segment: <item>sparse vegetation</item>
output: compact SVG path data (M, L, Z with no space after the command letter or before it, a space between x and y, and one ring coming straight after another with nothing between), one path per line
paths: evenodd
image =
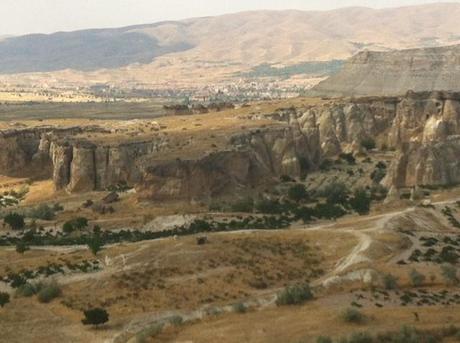
M25 244L27 243L22 242L18 242L15 249L17 253L22 254L23 254L30 249L28 245Z
M24 228L25 226L24 216L17 213L8 213L4 218L4 223L8 225L12 230L20 230Z
M361 140L361 146L367 150L372 150L376 148L376 143L374 139L370 137L367 137Z
M143 330L136 335L136 343L147 343L150 339L155 337L159 335L163 330L164 326L164 323L156 323Z
M241 303L237 303L232 306L233 312L238 313L246 313L247 311L247 306L245 304Z
M10 295L8 293L4 292L0 292L0 307L2 307L3 308L6 304L10 302Z
M344 321L348 323L362 324L365 321L366 317L363 313L361 313L358 309L350 307L351 308L348 308L343 311L341 316Z
M358 214L363 215L368 214L370 210L371 201L371 197L369 193L365 189L361 188L358 188L354 193L352 199L351 197L350 204L351 206Z
M308 284L303 285L299 285L291 286L286 288L277 295L276 303L278 306L289 305L299 305L304 303L309 300L313 299L313 294Z
M414 287L420 287L424 284L426 277L415 269L412 269L409 274L409 275L411 282Z
M108 312L104 309L100 308L95 308L84 311L84 317L82 320L83 325L89 325L98 326L107 323L109 320L109 316Z
M458 272L457 268L454 265L445 263L441 267L441 271L443 276L448 284L450 284L455 285L459 283Z
M300 202L308 199L309 197L308 191L307 191L306 187L302 184L296 184L289 189L288 193L288 197L292 200L296 202Z
M55 282L51 282L46 284L41 285L40 289L37 294L37 298L39 302L44 303L48 303L60 296L62 292L60 286Z
M390 290L394 290L398 288L398 279L393 275L389 273L388 274L384 274L382 278L383 286L385 289Z
M99 235L94 235L87 240L87 245L90 250L95 257L97 254L102 248L104 244Z

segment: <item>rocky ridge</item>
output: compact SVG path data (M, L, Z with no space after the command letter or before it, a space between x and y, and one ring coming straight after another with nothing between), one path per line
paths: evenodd
M362 143L367 138L375 141L377 150L395 150L395 157L383 182L387 187L397 191L402 188L422 186L446 186L460 183L460 94L443 92L427 93L409 93L402 97L374 97L355 99L337 99L310 106L280 109L263 117L272 121L272 125L248 130L235 129L225 139L225 144L210 150L194 147L192 137L188 146L177 155L172 153L175 143L173 135L153 135L148 138L106 143L81 137L79 128L56 129L48 127L1 132L0 138L5 147L0 153L0 174L11 175L40 170L44 177L52 177L56 188L74 192L102 190L122 182L137 187L142 197L159 200L211 198L239 193L276 182L282 174L298 178L317 169L325 159L344 153L361 154L365 152ZM259 115L254 115L251 120L260 121ZM190 154L191 149L199 150L199 154ZM178 135L177 141L184 140Z
M365 96L369 95L380 96L403 95L409 90L417 92L430 91L460 91L460 85L460 44L452 46L390 51L386 52L364 51L357 54L347 62L340 72L323 81L313 88L312 94L324 96Z

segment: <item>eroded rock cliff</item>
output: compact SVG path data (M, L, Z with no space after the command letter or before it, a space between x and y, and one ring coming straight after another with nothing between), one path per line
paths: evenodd
M313 90L314 95L331 96L365 96L369 95L376 96L403 95L409 90L417 92L430 91L460 91L460 71L458 67L460 63L460 45L443 47L429 48L382 52L365 51L357 54L348 61L341 71L315 86Z
M81 134L87 129L75 128L60 129L42 128L3 131L0 135L0 174L9 175L52 177L56 188L74 192L102 190L122 182L135 186L143 197L154 199L196 199L235 194L274 183L283 175L299 177L319 168L324 159L333 157L343 152L357 154L364 152L362 140L374 140L378 149L394 150L395 157L383 182L392 189L431 185L436 186L460 183L460 94L439 92L431 93L409 93L402 97L380 97L323 101L319 104L278 110L274 113L253 116L242 121L245 125L230 123L235 117L225 117L229 123L224 130L211 126L212 134L200 128L202 117L193 118L191 127L198 128L191 132L179 127L171 132L153 131L140 137L131 134L110 136L103 128L89 128L90 134ZM92 132L103 132L98 138Z

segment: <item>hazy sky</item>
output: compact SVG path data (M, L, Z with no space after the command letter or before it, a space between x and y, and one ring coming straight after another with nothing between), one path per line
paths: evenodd
M364 6L378 8L410 5L437 2L432 0L0 0L0 36L7 35L15 35L36 32L48 33L58 31L67 31L87 28L114 27L145 23L150 23L158 21L219 14L258 9L286 9L323 10L351 6ZM458 1L444 1L445 2L460 2Z

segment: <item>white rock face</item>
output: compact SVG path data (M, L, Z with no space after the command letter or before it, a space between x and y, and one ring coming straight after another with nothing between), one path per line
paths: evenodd
M158 217L146 224L143 228L144 231L153 231L155 232L171 230L179 227L186 226L192 223L197 217L193 215L172 215L170 216L162 216Z

